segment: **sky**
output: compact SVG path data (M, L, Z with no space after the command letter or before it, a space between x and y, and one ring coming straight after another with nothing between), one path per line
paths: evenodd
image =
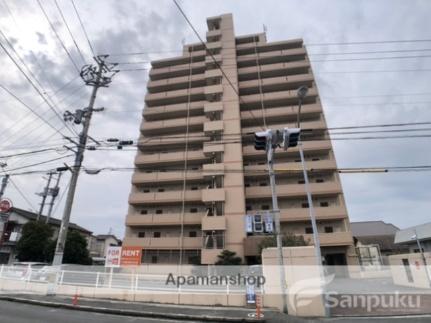
M243 35L266 31L269 42L302 37L309 53L326 117L328 127L431 121L429 80L431 73L431 30L428 26L431 12L431 1L356 1L272 0L268 1L240 0L232 1L184 0L179 2L201 37L205 37L207 17L228 13L233 13L236 35ZM105 111L94 114L89 135L98 140L113 138L137 140L146 90L148 61L180 55L183 43L197 43L198 39L171 0L152 1L148 0L96 0L92 1L74 0L83 25L96 54L110 54L109 61L119 63L120 72L115 75L109 88L100 88L95 107L104 107ZM75 68L92 62L90 46L70 0L40 0L41 4L52 25L53 30L36 0L0 0L0 40L38 88L52 101L59 113L86 107L91 89L83 85ZM429 221L431 172L392 172L380 174L340 174L351 221L382 220L403 228ZM65 157L50 163L19 170L45 170L72 163L71 152L62 147L69 143L0 87L1 124L0 129L0 162L7 163L6 171L57 158ZM103 171L96 175L80 174L71 220L97 234L112 232L122 239L132 172ZM431 165L430 137L397 139L332 141L339 168L357 167ZM8 89L63 133L72 136L55 113L46 104L4 51L0 49L0 84ZM11 199L16 207L32 210L38 209L41 198L34 193L41 192L47 180L40 174L12 176L13 184L8 186L5 196ZM84 163L85 168L132 167L136 152L132 149L114 150L86 151ZM38 154L10 157L5 156L36 149L54 147L58 149ZM63 210L64 198L55 207L54 216L60 218ZM60 195L64 194L69 178L68 174L62 178ZM139 55L121 55L121 53L143 53ZM67 26L61 16L56 4L60 7ZM423 40L411 42L398 42L401 40ZM81 127L70 125L78 132ZM25 69L17 54L31 73Z

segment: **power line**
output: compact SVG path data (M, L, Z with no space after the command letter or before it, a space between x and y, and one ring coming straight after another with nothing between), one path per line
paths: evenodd
M78 73L80 73L80 70L70 53L66 47L64 43L60 37L52 23L47 14L40 1L41 0L37 0L37 2L39 6L51 29L54 33L57 39L66 53L70 60L74 66Z
M390 40L370 41L364 41L344 42L331 42L311 43L307 43L306 46L321 46L340 45L349 45L370 44L379 44L400 43L408 43L427 42L431 42L431 39L412 39L410 40Z
M8 169L7 172L10 172L18 170L27 168L41 165L45 164L62 159L74 156L73 154L69 154L69 155L59 157L45 161L23 166L11 169Z
M27 80L30 84L36 91L43 100L55 114L66 127L67 127L67 125L64 121L62 117L60 116L56 110L47 100L40 90L33 82L23 70L15 60L9 52L3 45L0 41L0 47L4 50L8 57L12 60L14 64L19 70ZM8 91L4 86L0 86L4 89L10 93L9 89ZM69 127L68 130L75 134ZM15 94L13 96L16 98Z
M36 211L36 209L19 188L12 179L13 178L9 178L9 180L11 183L15 188L19 194L25 201L35 213Z
M74 0L71 0L71 2L73 6L75 12L79 21L79 22L84 34L87 41L90 49L94 58L96 55L92 45L85 28L82 20L81 19L80 15L75 4Z
M83 62L85 65L85 59L74 37L64 16L60 6L59 5L57 0L54 0L56 6L65 25L72 40Z

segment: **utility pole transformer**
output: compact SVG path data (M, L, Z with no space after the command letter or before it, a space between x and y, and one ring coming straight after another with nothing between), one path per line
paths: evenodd
M65 204L63 216L55 251L53 262L53 266L60 266L62 263L68 228L79 174L82 164L86 147L91 119L93 111L97 111L94 107L98 89L101 87L108 87L112 78L119 70L112 70L117 64L106 63L105 60L109 55L99 55L94 58L98 66L90 65L85 65L82 69L80 75L86 85L93 87L88 107L82 110L78 110L73 114L68 111L63 115L66 121L73 121L77 124L83 124L83 129L79 136L79 141L76 148L74 164L71 169L72 174Z
M0 199L2 198L6 189L9 179L9 175L7 173L2 179L2 181L0 189Z

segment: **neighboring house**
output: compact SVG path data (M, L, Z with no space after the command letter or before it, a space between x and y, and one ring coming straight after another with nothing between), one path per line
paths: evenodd
M400 229L393 224L382 221L362 221L360 222L351 222L351 228L355 243L357 253L362 266L373 265L384 265L388 264L387 260L387 256L405 252L405 248L394 243L394 239L396 234Z
M9 264L14 262L16 254L15 251L16 243L20 240L22 228L28 221L36 220L38 214L14 207L7 215L3 214L0 220L0 264ZM82 234L87 240L89 245L92 232L74 223L70 223L68 228L76 230ZM61 224L61 220L54 218L50 218L49 223L53 229L53 238L56 239L58 235L59 229ZM46 216L41 216L40 221L44 223L46 220Z
M404 229L397 232L395 236L395 244L400 246L404 246L408 251L406 252L414 253L418 253L419 249L416 238L416 235L424 252L431 252L431 222L423 224Z
M104 234L91 237L90 254L93 260L93 264L105 264L105 258L108 247L113 246L121 246L122 241L114 235L110 234Z

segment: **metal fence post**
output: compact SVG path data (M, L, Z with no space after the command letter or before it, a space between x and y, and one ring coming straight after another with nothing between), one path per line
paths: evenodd
M97 289L99 284L99 280L100 274L101 273L97 272L96 277L96 281L95 288Z
M59 284L62 285L63 285L64 275L65 271L64 273L64 270L62 270L60 276L60 280Z

